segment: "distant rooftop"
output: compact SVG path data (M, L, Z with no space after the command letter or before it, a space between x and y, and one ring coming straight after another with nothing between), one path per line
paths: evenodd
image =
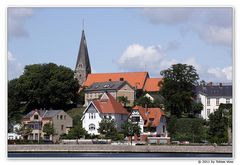
M129 84L125 81L108 81L106 82L97 82L93 83L90 87L86 88L85 91L92 91L107 90L117 90L119 89L126 84Z
M35 109L37 110L33 110L23 117L26 118L30 118L35 112L39 112L37 113L42 117L47 117L45 118L49 117L53 117L57 115L58 113L62 111L63 110L39 110Z
M214 83L209 83L206 85L201 85L196 87L196 92L199 93L200 93L207 96L216 96L214 97L219 96L232 97L232 86L231 84L227 84L219 83L218 84Z

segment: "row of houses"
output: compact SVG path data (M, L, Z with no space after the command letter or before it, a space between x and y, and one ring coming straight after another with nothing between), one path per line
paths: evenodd
M94 135L99 135L100 133L98 132L99 124L103 119L112 119L115 121L117 130L120 131L122 130L122 125L129 120L136 124L140 126L141 130L141 134L138 140L144 140L148 135L162 137L167 137L166 123L166 119L163 111L159 108L144 108L140 106L135 106L130 114L110 93L104 93L101 97L90 102L86 108L83 113L82 122L82 126L89 134ZM23 117L22 124L27 128L31 128L32 132L25 136L29 140L38 140L42 139L45 140L58 141L59 137L63 134L67 134L72 126L72 119L67 113L62 110L33 110ZM48 123L53 125L55 132L54 136L46 136L43 130L44 125Z
M140 140L144 140L149 135L159 137L168 137L166 118L163 111L159 108L148 108L150 107L133 106L133 100L134 101L136 96L135 92L136 90L126 81L109 81L105 82L98 82L94 83L85 89L85 103L86 107L83 114L82 121L82 127L90 134L95 135L99 135L98 129L99 127L99 123L104 119L113 119L116 123L116 128L121 132L121 127L127 120L131 120L133 123L137 123L141 129L141 133ZM28 136L27 134L27 139L32 140L46 139L55 141L58 140L61 134L67 134L72 126L72 118L67 113L62 110L34 110L25 115L22 121L22 124L27 126L33 130ZM228 84L211 84L197 86L196 91L197 97L195 102L201 102L203 105L203 109L201 113L202 118L208 119L209 114L217 110L221 103L232 103L232 86ZM45 123L50 123L54 125L54 129L56 130L56 134L52 137L47 137L42 130ZM131 112L129 112L116 100L120 96L126 96L129 100L129 106L132 106ZM11 133L10 138L16 137L19 138L19 135ZM147 93L146 97L152 97Z

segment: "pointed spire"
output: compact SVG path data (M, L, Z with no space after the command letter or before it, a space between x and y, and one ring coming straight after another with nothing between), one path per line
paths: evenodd
M83 29L81 39L80 46L78 54L78 56L75 68L75 75L74 77L78 79L80 85L82 85L85 80L86 80L87 76L87 75L91 73L91 67L88 52L86 40L85 34Z

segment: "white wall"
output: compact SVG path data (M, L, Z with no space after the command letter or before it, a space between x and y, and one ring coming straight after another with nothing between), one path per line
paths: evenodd
M144 121L140 114L139 115L139 111L135 110L133 110L130 116L129 117L129 118L136 117L140 117L140 122L138 122L139 127L141 128L141 133L143 133Z
M88 108L88 109L83 116L82 121L82 127L90 134L100 135L99 134L97 130L99 128L99 124L101 121L102 120L98 112L94 106L93 105L92 103ZM89 126L90 124L94 124L95 126L95 130L89 130ZM91 114L94 114L95 118L91 118Z
M196 97L199 99L201 99L201 103L203 104L203 110L201 111L201 115L204 119L208 119L208 117L207 112L209 108L210 112L209 114L210 114L217 110L219 106L221 103L226 104L226 99L229 98L230 100L231 105L232 103L232 98L228 97L207 97L204 95L200 94ZM207 98L211 99L210 100L210 105L207 105ZM219 105L216 105L216 99L219 98Z

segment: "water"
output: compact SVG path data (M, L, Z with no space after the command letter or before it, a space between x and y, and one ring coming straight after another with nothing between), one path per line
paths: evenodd
M204 158L202 157L209 158L213 157L224 158L232 158L232 154L230 153L223 154L215 153L84 153L58 152L41 152L27 153L23 153L9 152L8 155L9 158L59 158L63 157L82 158L108 158L166 158L170 157L172 158L174 157L179 158L184 157L182 158L189 157L195 157L195 158L199 157Z

